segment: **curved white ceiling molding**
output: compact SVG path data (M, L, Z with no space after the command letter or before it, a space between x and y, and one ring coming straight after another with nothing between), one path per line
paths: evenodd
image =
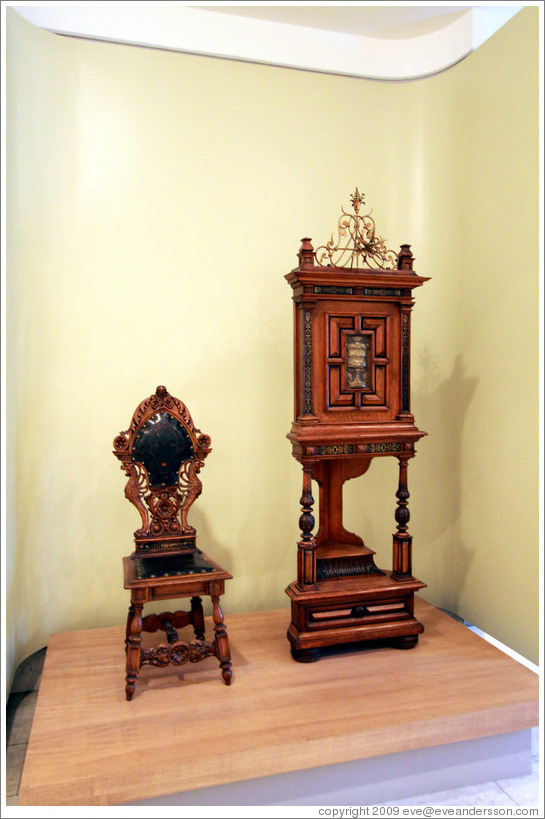
M475 48L473 6L457 7L462 12L445 15L445 25L417 36L385 38L310 27L301 25L230 14L226 6L216 12L178 4L165 5L94 3L81 5L33 6L13 6L14 10L31 23L55 33L80 37L274 65L351 76L390 80L413 79L442 71L468 55ZM479 36L481 43L485 29L489 35L524 6L496 7L479 7ZM490 13L500 8L504 18L495 28ZM343 13L343 6L336 6L340 17ZM370 6L360 6L363 13ZM274 7L267 8L274 17ZM380 7L372 7L379 13Z

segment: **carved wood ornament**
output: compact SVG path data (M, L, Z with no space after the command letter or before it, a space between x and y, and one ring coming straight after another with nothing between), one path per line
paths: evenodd
M128 478L124 495L137 509L141 518L141 527L134 533L136 554L153 555L184 550L195 547L195 529L188 524L187 517L190 508L202 491L202 484L198 476L211 449L209 436L196 429L186 406L178 399L170 395L164 386L159 386L154 394L140 403L133 415L129 429L117 435L114 441L114 453L121 462L121 467ZM165 460L157 460L160 453Z

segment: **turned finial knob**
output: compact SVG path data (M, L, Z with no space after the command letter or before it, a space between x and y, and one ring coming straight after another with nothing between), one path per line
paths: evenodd
M303 238L301 246L298 255L300 266L309 265L314 266L314 261L315 253L310 238Z
M397 267L401 270L406 269L413 270L413 265L414 257L411 251L411 245L407 244L402 244L398 256L398 263Z

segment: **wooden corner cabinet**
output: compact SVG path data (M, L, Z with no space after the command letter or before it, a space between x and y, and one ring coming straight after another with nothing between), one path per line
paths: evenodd
M317 659L322 646L385 639L401 648L413 648L424 626L414 617L414 593L426 585L412 575L412 539L409 530L407 467L415 452L415 444L425 433L417 428L410 407L410 326L414 289L428 280L414 273L411 245L402 245L399 254L387 249L369 213L361 212L365 197L357 189L351 197L353 213L343 210L338 223L338 239L314 250L310 238L304 238L298 255L299 265L285 277L293 289L294 313L294 367L295 419L288 435L294 456L303 466L303 483L297 563L297 579L285 589L291 600L291 623L287 634L294 659L308 663ZM342 499L343 483L366 473L373 459L394 456L399 464L392 571L376 567L373 552L360 537L343 527ZM319 486L319 527L314 535L312 480Z

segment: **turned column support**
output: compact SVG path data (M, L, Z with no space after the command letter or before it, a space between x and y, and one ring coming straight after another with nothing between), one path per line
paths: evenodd
M408 506L409 493L407 479L408 457L399 456L399 478L398 489L396 493L397 503L395 518L397 525L397 530L393 537L393 568L392 577L397 580L413 579L412 572L412 537L408 532L408 525L410 518L410 514Z
M313 510L314 499L312 495L312 466L309 462L303 465L303 491L300 501L302 509L299 524L302 534L298 544L297 568L298 586L316 586L316 566L315 553L316 543L312 532L315 522Z

